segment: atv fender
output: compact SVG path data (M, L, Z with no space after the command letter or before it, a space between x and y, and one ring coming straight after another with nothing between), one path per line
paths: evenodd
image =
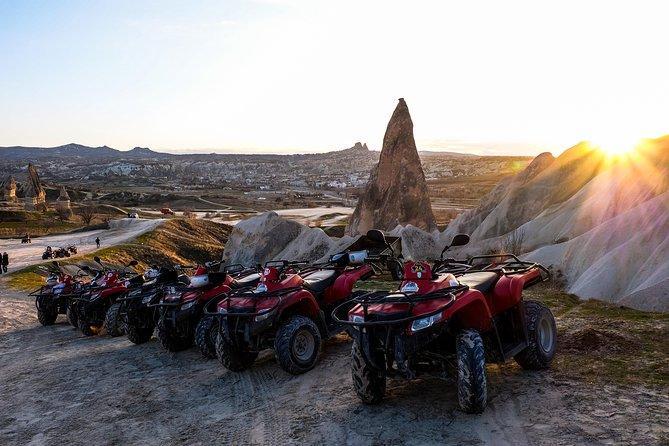
M541 280L541 272L537 269L533 269L523 274L506 276L502 276L495 285L494 290L490 299L490 305L494 314L498 314L514 306L518 305L521 299L523 290Z
M294 315L302 315L310 318L315 321L319 320L320 308L314 296L308 290L298 290L286 296L280 306L278 316L280 320L285 320Z
M458 327L462 329L469 328L475 329L482 333L492 328L492 315L486 299L480 291L470 289L457 299L452 306L447 309L443 319L455 321Z

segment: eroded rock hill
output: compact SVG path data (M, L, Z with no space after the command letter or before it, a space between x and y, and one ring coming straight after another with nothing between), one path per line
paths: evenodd
M435 221L431 206L424 174L413 135L413 125L407 104L402 98L399 102L387 126L379 162L372 170L369 181L359 200L346 232L352 235L361 234L372 228L390 230L399 225L411 225L427 231L436 229Z

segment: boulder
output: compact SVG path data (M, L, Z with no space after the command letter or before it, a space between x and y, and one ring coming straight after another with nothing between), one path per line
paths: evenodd
M413 136L413 125L409 111L404 99L400 100L387 126L379 161L372 171L368 182L351 217L347 232L351 235L365 234L369 229L391 230L398 225L410 225L429 231L436 229L435 221L431 206L424 174Z

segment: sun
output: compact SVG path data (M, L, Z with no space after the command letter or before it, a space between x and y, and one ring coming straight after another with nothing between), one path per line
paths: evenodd
M599 149L611 157L622 157L630 154L638 148L642 140L639 136L625 135L621 133L616 134L612 134L598 137L591 140L591 144Z

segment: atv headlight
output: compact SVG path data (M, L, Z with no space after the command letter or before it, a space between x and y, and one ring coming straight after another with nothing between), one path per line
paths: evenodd
M197 302L196 300L191 300L193 301L188 302L183 305L182 304L181 310L187 310L193 307Z
M356 323L363 323L364 321L364 317L359 315L353 315L349 316L349 321Z
M227 314L227 309L225 308L219 308L218 311L219 314Z
M437 314L427 317L415 320L413 322L411 326L411 331L414 332L430 327L441 319L441 313L437 313Z
M270 317L270 316L273 312L273 309L264 309L266 310L261 310L258 315L256 315L254 319L256 322L260 322L265 320Z

